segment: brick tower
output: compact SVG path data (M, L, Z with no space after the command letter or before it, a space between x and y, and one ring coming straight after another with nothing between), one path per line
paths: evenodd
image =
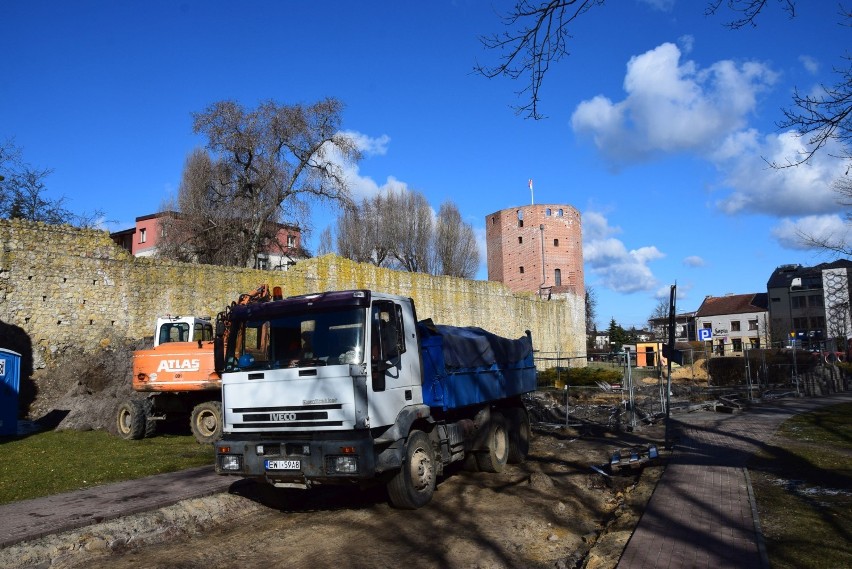
M486 217L487 257L488 279L503 283L514 292L539 292L546 295L569 293L583 297L585 293L583 265L581 220L579 212L571 206L556 204L537 204L500 210Z

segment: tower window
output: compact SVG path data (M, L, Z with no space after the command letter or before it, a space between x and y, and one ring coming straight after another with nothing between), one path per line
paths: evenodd
M524 274L524 267L522 266L520 266L519 269L520 274Z
M561 269L557 268L556 268L554 272L554 278L556 287L557 286L561 286Z
M518 243L521 244L523 243L523 238L522 236L518 236Z
M554 247L558 247L559 245L559 241L558 239L554 239L553 242Z
M552 211L551 208L546 208L545 213L546 216L550 217L552 215Z

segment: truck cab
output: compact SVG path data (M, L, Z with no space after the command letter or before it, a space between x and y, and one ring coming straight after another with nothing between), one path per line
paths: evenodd
M213 341L213 327L210 318L191 316L178 316L174 317L169 316L157 318L154 339L154 347L171 342Z

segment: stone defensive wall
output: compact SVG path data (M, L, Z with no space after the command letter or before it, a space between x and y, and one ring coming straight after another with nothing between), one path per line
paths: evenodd
M174 262L150 257L135 258L112 242L107 232L15 220L0 220L0 347L15 348L8 345L13 335L26 334L31 344L35 369L49 364L56 355L72 347L89 353L119 342L152 336L156 317L168 315L214 316L242 293L251 292L262 284L281 287L285 296L332 290L365 288L413 297L419 319L432 318L436 323L480 327L506 337L518 337L531 330L535 348L548 357L577 357L571 365L585 365L584 298L580 295L548 300L532 295L516 295L499 283L387 270L329 255L300 262L285 273Z

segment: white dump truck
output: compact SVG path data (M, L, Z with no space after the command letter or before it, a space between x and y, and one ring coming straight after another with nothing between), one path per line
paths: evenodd
M429 320L418 322L413 299L365 290L350 290L303 295L260 304L233 307L228 314L230 340L217 356L222 362L223 437L216 444L216 473L254 478L278 487L308 488L316 484L385 483L391 505L414 510L430 502L439 476L451 462L465 461L465 467L498 473L507 462L523 462L528 452L531 424L521 396L537 388L530 331L518 339L505 339L480 329L436 325Z

